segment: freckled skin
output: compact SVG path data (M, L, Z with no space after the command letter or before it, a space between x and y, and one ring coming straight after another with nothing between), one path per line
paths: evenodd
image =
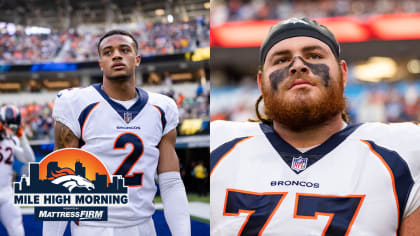
M302 57L298 56L293 59L293 61L286 68L277 70L273 72L269 75L269 77L271 84L272 89L275 91L277 90L277 85L286 79L288 76L290 68L291 68L296 60L296 58L299 58L312 72L314 74L320 77L323 81L324 86L327 87L329 86L329 82L331 79L329 73L329 69L330 69L327 65L323 64L312 64L305 61Z

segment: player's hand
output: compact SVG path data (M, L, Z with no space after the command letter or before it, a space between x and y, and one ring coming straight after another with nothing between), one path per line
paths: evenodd
M15 133L18 138L22 137L24 133L23 127L21 125L16 131Z

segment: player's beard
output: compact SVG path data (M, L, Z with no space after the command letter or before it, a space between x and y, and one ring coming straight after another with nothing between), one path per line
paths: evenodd
M329 86L321 85L321 81L317 82L318 86L322 86L321 93L317 99L308 99L306 94L300 94L308 91L297 91L293 98L284 99L284 94L279 94L282 92L273 90L272 86L262 80L262 93L264 101L264 111L269 118L287 127L292 130L297 132L322 125L338 114L340 114L345 110L346 104L345 98L343 92L344 91L342 74L340 69L339 77L337 81L332 81L328 78L319 78L322 79L329 79ZM328 74L324 76L329 76Z

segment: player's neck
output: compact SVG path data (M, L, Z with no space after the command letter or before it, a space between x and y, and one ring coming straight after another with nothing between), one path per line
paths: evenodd
M118 81L106 79L104 77L102 88L105 93L110 97L117 100L124 101L130 100L135 98L136 96L135 82L134 79L131 79L122 81Z
M307 129L306 130L297 132L289 129L285 126L275 121L273 123L274 130L287 142L291 145L296 148L302 148L314 146L319 145L326 141L329 137L341 130L344 127L345 123L342 119L340 114L337 115L330 120L321 125Z

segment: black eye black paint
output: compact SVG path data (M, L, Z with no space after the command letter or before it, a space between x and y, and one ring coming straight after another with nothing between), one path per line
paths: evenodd
M269 77L271 84L272 89L275 91L277 90L277 85L281 82L287 78L290 68L292 67L294 63L296 58L294 58L292 62L286 68L277 70L273 72L269 75Z
M291 67L292 67L296 60L296 58L299 58L304 64L306 66L312 71L312 73L318 76L322 79L324 86L328 88L330 79L329 71L329 67L327 65L323 64L312 64L305 61L302 57L298 56L299 57L294 57L293 61L286 68L277 70L273 72L269 75L269 77L271 84L272 89L275 91L277 90L277 85L288 77L288 74Z

